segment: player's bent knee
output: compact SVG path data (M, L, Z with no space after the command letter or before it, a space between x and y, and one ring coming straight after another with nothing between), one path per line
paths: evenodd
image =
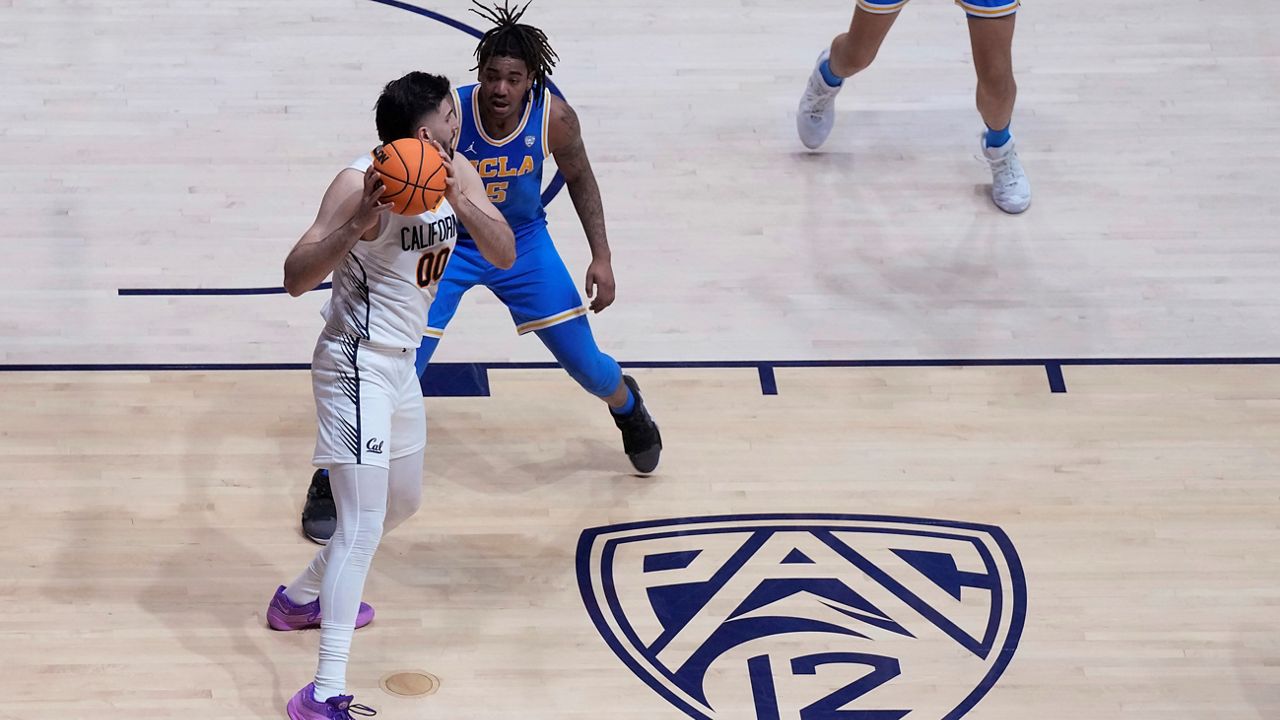
M578 317L566 322L537 331L539 337L573 379L588 392L598 397L607 397L615 391L621 381L621 370L616 361L598 348L591 332L589 323L585 317Z
M613 358L601 351L592 343L590 347L577 348L572 352L557 356L564 368L575 381L589 393L598 397L607 397L613 393L621 381L621 369Z
M371 561L379 546L383 533L383 517L379 517L376 521L364 523L357 534L351 547L351 556Z
M341 527L336 531L329 544L339 551L345 550L345 554L353 563L366 564L370 562L380 543L383 533L383 515L376 518L363 518L354 532Z

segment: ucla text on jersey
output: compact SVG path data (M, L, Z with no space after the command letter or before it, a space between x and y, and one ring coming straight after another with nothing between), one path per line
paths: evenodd
M523 114L516 128L504 138L492 138L484 129L480 114L478 84L457 88L457 95L461 125L457 149L476 169L485 185L487 195L507 221L518 239L547 224L541 197L544 160L550 155L548 132L551 102L549 90L526 100ZM461 235L464 240L470 239L464 228Z

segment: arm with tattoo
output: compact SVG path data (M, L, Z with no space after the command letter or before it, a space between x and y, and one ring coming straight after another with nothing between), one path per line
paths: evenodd
M615 283L611 266L611 251L608 242L600 191L584 146L577 114L569 105L558 97L551 96L549 145L558 167L564 178L590 247L593 259L587 273L586 286L587 296L592 297L591 310L598 313L612 304L615 294Z

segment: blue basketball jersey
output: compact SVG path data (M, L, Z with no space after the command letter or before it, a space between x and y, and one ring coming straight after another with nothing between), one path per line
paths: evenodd
M533 236L546 225L546 215L541 199L543 164L549 154L548 126L550 107L550 92L544 90L540 97L526 101L522 120L506 138L492 139L484 129L480 116L478 84L456 88L461 126L457 149L477 170L485 185L488 196L510 225L518 241ZM471 236L461 227L458 239L471 241Z

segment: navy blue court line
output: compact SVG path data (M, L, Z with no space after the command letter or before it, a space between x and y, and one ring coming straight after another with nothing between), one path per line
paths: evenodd
M264 287L262 288L124 288L118 289L118 296L221 296L254 295L287 294L285 287ZM332 282L323 282L313 290L321 290L328 289L332 286Z
M285 294L286 290L282 287L262 287L258 288L118 288L118 296L235 296ZM437 12L397 0L370 0L373 2L404 10L436 21L480 39L484 33L476 28ZM546 206L558 195L565 185L565 178L558 169L556 173L541 194L542 205ZM548 77L547 88L558 97L565 99L563 92ZM331 288L331 283L325 282L315 289L322 290Z
M1066 393L1067 391L1063 374L1061 364L1057 363L1047 363L1045 367L1051 392L1056 393Z
M1186 357L1178 358L968 359L936 360L919 359L907 360L743 361L642 361L621 363L624 367L644 369L720 369L751 368L757 370L763 395L778 395L775 372L776 368L880 368L903 367L1023 367L1042 366L1045 370L1052 393L1066 393L1066 388L1062 373L1062 366L1203 366L1280 365L1280 357ZM551 362L493 362L489 363L432 363L422 377L420 383L425 397L490 397L489 370L527 369L554 370L561 366ZM167 364L137 363L105 364L0 364L0 372L205 371L253 371L310 370L309 363L175 363Z
M759 365L758 370L762 393L764 395L777 395L778 391L773 365Z
M310 363L120 363L116 364L0 364L0 372L112 372L123 371L138 372L161 371L259 371L310 370Z
M474 37L479 38L483 37L483 32L462 22L434 11L396 0L370 0L373 2L404 10L423 16L459 30Z
M1280 365L1280 357L1184 357L1154 358L977 359L797 360L762 361L629 361L620 363L623 367L643 369L722 369L749 368L769 372L778 368L886 368L909 367L987 367L1064 366L1193 366ZM198 369L229 370L310 370L310 363L138 363L116 364L81 363L65 364L0 364L0 372L33 371L103 371L122 370L155 371ZM490 370L556 369L561 366L554 362L477 362L473 363L431 363L430 368L458 367L474 367Z
M629 361L619 363L625 367L646 369L808 368L887 367L1007 367L1059 365L1064 366L1120 366L1137 365L1141 366L1228 365L1280 365L1280 357L1153 357L1149 358L1015 358L973 359L878 359L856 360L737 360L721 361ZM482 366L488 369L554 369L561 366L553 362L479 362L460 364Z

